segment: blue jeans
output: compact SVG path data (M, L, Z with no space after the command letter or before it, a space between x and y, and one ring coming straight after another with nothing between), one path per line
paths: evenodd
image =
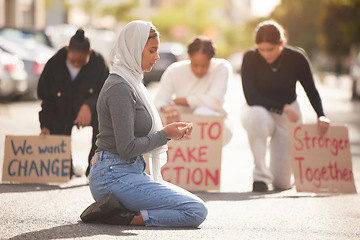
M173 227L198 227L205 219L207 215L207 208L202 200L188 191L166 182L155 182L149 175L144 172L146 164L142 156L135 157L130 160L124 160L117 155L106 151L102 151L95 154L92 160L92 165L89 176L90 185L90 189L95 201L100 202L108 193L112 193L120 202L124 207L132 211L140 211L146 226Z

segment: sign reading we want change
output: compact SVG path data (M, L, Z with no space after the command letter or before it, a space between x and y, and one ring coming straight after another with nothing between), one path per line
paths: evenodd
M193 123L193 130L191 135L189 138L182 140L172 140L168 142L168 161L162 168L161 172L164 180L190 191L196 191L219 190L220 186L221 161L222 153L222 147L223 117L217 116L204 116L188 114L181 114L181 121ZM164 116L161 116L164 123L165 121Z
M347 127L343 126L336 126L330 125L328 131L325 136L320 136L317 131L317 124L297 124L291 123L289 127L291 162L294 175L296 188L298 192L349 193L356 193L352 168L352 164L350 148L350 144Z
M71 136L55 135L51 135L44 138L37 136L6 136L5 143L5 151L2 176L2 182L23 183L61 183L68 182L70 178L71 156Z

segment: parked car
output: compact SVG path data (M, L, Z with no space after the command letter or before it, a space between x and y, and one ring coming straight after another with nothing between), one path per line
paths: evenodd
M351 69L350 73L353 81L352 92L352 100L360 100L360 51L355 62L351 68Z
M162 44L161 42L158 51L160 58L156 63L150 72L145 72L143 82L144 80L144 85L146 86L152 82L155 82L160 81L161 76L168 66L175 62L186 59L187 55L186 51L186 47L183 44L175 42L163 42Z
M17 56L0 50L0 99L10 99L21 96L27 91L28 87L27 78L27 74L25 70L23 61Z
M28 87L26 92L24 95L26 99L37 99L37 88L38 80L43 69L47 61L51 57L55 54L55 49L53 49L50 41L46 34L42 31L34 30L27 30L12 28L2 28L0 31L0 49L6 52L14 54L19 56L23 60L24 64L28 77Z

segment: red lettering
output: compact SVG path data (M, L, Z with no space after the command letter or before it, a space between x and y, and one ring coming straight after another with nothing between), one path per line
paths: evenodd
M196 170L195 168L192 174L192 180L194 184L199 185L200 185L203 180L203 173L201 169L200 168L196 168ZM199 175L198 180L196 180L196 176L195 176L198 171L198 174L199 172L198 177Z
M217 169L215 170L215 174L214 176L210 174L212 173L207 169L205 169L205 177L206 175L205 180L206 178L205 183L205 185L208 186L208 180L210 177L212 181L215 186L219 185L219 178L220 180L219 173L219 169Z
M309 168L307 168L305 172L306 179L310 182L313 180L313 174L311 169ZM310 172L310 177L309 175Z
M305 131L305 135L304 140L306 144L306 148L309 149L310 149L310 147L309 143L310 137L309 138L308 133L309 132Z
M199 149L199 159L198 157L199 162L207 162L207 159L204 159L201 157L206 155L206 151L208 147L209 146L200 146Z
M330 142L331 145L331 139L327 137L325 139L325 145L326 149L328 146L328 142Z
M300 183L303 184L302 168L301 161L305 160L304 159L304 157L295 157L295 161L298 161L299 165L299 171Z
M301 145L299 146L298 147L295 143L295 148L298 152L299 151L303 149L303 144L301 140L302 139L297 138L297 131L302 129L301 128L299 125L294 131L294 139Z
M204 130L205 126L209 123L205 122L201 123L203 122L201 122L196 123L201 126L200 138L203 139L204 139Z
M334 176L332 163L330 161L328 168L330 172L330 177L331 179L335 179L335 176Z
M319 188L321 185L321 177L322 177L321 173L319 169L315 169L314 174L313 173L314 179L315 181L313 183L315 187Z
M187 150L188 162L191 162L191 158L192 159L196 162L197 162L197 160L193 153L194 151L195 153L196 147L194 147L190 149L190 147L187 147L186 150Z
M196 149L196 147L194 147L190 149L190 147L187 147L187 150L188 162L191 162L192 158L196 163L198 161L194 155L193 154L193 153Z
M324 180L327 181L330 179L324 175L328 174L327 173L327 171L326 167L322 167L321 172L322 175Z
M316 168L312 169L311 167L306 168L305 173L305 178L308 182L312 182L314 186L318 188L322 186L322 181L326 182L331 180L336 181L352 181L353 179L352 170L348 169L338 169L336 161L335 163L329 163L329 165L328 166L324 166L320 168ZM301 161L305 160L304 159L303 157L298 157L294 160L299 162L299 173L300 183L303 184L303 178L302 165Z
M347 182L349 179L346 177L348 177L348 173L347 169L344 169L342 173L341 179Z
M180 158L184 161L182 162L186 162L185 156L184 156L180 147L176 149L174 156L172 161L175 162L177 158L181 157Z
M324 138L323 137L319 137L318 140L318 144L320 148L323 148L324 146Z
M221 124L219 122L215 122L211 124L208 131L208 136L209 134L210 139L214 140L218 139L221 135L222 130L221 128ZM217 134L213 135L212 130L214 126L217 126Z
M190 184L190 170L188 167L187 172L187 182L186 180L187 184Z
M169 153L173 148L169 146L168 145L167 155L167 159L170 159L169 154Z
M343 140L343 139L340 139L339 142L339 147L342 151L344 148L343 144L342 146Z
M334 169L336 174L336 179L338 182L339 178L339 174L341 179L341 171L337 168L337 164L335 161L334 165Z
M315 144L317 137L313 137L312 140L312 146L314 149L315 145Z
M182 183L188 185L194 184L195 185L202 185L207 186L211 185L218 186L220 181L220 173L219 169L215 169L212 173L210 169L197 168L193 169L184 167L185 166L179 166L171 168L166 167L162 169L162 173L165 178L167 179L163 178L168 182L175 182L173 183L178 184ZM170 179L167 178L170 176Z
M176 170L176 176L177 176L176 180L176 184L179 184L180 183L180 179L181 171L182 169L183 171L184 167L179 166L181 167L174 167L174 170Z
M333 139L332 144L332 145L335 150L333 151L332 149L331 152L334 156L336 156L338 155L338 144L337 139Z

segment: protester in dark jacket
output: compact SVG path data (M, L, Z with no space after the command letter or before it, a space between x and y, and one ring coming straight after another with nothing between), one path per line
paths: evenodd
M90 161L96 148L95 143L98 132L98 123L96 107L96 102L100 91L104 82L108 75L108 68L103 57L90 48L90 41L84 34L83 30L79 29L71 39L69 45L59 50L47 63L40 77L38 85L38 97L42 100L41 109L39 116L41 131L41 136L53 134L71 135L72 128L75 124L78 128L82 127L91 126L93 130L92 145L88 160ZM86 172L87 176L89 172L89 166Z

